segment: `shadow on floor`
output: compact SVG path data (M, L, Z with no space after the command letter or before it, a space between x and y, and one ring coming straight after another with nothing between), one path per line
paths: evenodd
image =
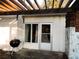
M0 50L0 59L68 59L65 53L61 52L50 51L36 50L22 49L17 52L14 52L12 56L11 53L10 55L11 51L4 51Z

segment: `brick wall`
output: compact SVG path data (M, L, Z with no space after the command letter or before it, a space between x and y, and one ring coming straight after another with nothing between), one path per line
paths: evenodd
M68 48L66 47L66 50L68 50L68 56L69 56L69 59L79 59L79 12L75 12L75 13L69 13L69 14L68 13L66 18L67 20L66 20L66 26L67 28L66 28L68 33L66 36L68 37L66 42L70 43L68 44ZM67 45L66 46L67 46Z
M76 17L75 24L76 32L79 32L79 12L76 12Z

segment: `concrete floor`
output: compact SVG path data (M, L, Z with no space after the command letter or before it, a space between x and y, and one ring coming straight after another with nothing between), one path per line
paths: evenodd
M14 51L14 55L11 56L10 51L4 51L0 50L0 59L67 59L67 55L66 57L65 53L59 52L48 51L38 50L32 50L26 49L22 49L17 52L15 53Z

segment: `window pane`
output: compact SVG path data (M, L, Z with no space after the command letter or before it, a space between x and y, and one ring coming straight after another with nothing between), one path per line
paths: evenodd
M50 41L50 34L42 34L42 42L46 42L49 43Z
M32 42L38 42L38 24L33 24L32 27Z
M42 33L50 33L50 24L45 24L47 25L42 25Z
M25 27L25 42L30 42L31 40L31 24L26 24Z

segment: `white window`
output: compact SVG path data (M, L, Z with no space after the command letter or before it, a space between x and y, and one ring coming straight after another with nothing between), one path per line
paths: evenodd
M38 24L25 24L25 42L31 42L35 43L38 42Z
M25 24L25 42L27 42L27 47L31 48L35 48L45 50L52 50L52 46L50 45L52 45L51 41L52 37L51 39L52 36L51 35L52 31L51 33L52 29L51 30L52 25L51 27L52 24L48 23L40 23L38 24Z
M41 41L45 43L49 43L50 41L50 24L42 24L42 30Z
M50 39L51 33L49 32L51 32L50 28L51 28L50 24L43 24L41 25L41 30L39 26L39 28L38 28L38 24L25 24L25 42L30 42L37 43L38 41L38 36L39 38L38 33L38 29L40 29L41 31L41 42L46 43L50 43Z

